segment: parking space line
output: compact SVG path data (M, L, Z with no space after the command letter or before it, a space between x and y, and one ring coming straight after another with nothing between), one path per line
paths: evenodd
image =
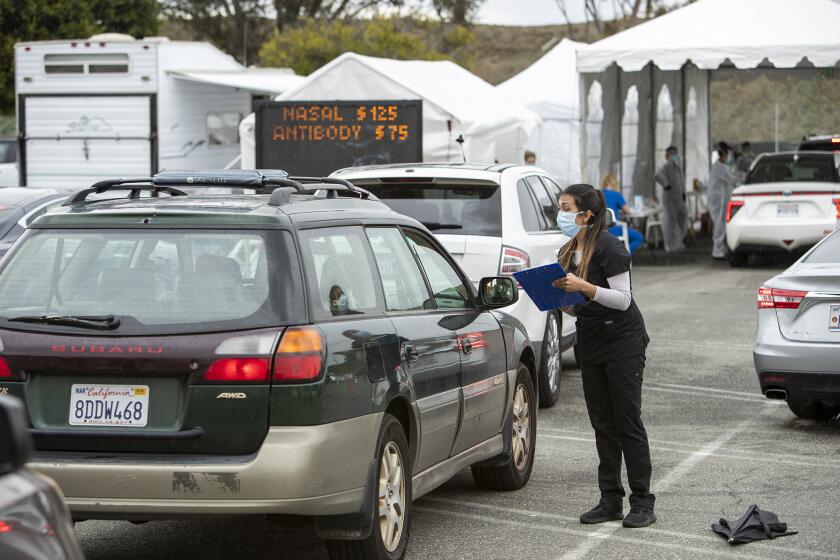
M815 462L788 458L799 456L787 454L783 457L744 451L737 451L733 450L728 452L711 452L709 456L728 459L764 462L768 461L781 464L819 468L840 469L840 462ZM595 438L588 438L544 433L545 428L541 428L542 432L538 434L538 438L543 438L579 442L584 442L588 444L595 444ZM658 440L649 440L651 450L693 455L694 450L678 448L654 443ZM685 445L687 444L669 443L671 445Z
M748 419L723 433L719 437L705 445L700 449L692 453L657 481L651 485L652 490L657 493L667 492L670 487L677 482L718 449L755 423L753 419ZM575 549L562 556L560 560L580 560L588 555L603 540L599 539L587 539ZM604 527L599 533L611 535L616 531L618 527Z
M692 391L666 388L647 385L643 385L643 391L650 391L670 393L687 395L701 397L705 399L709 398L731 400L742 402L748 402L756 404L766 404L778 406L784 405L784 401L778 401L768 400L762 396L760 399L754 398L748 398L735 395L721 394L706 393L699 391Z
M465 500L431 497L423 497L422 502L431 502L443 505L452 505L533 518L544 518L569 523L579 524L578 517L568 516L540 511L500 506ZM840 555L775 545L767 543L761 543L762 551L774 551L829 560L840 560ZM654 526L651 531L639 532L647 536L665 536L680 539L691 539L709 542L717 540L713 534L710 539L710 533L700 534L680 532L662 529ZM587 531L577 530L582 534ZM594 533L588 534L595 537Z
M644 384L655 386L670 388L692 390L733 395L749 397L759 400L763 402L767 401L766 397L756 392L744 392L725 389L720 389L695 385L687 385L667 383L646 382Z
M622 527L619 523L609 523L600 530L594 532L551 525L506 519L471 513L449 511L437 508L415 507L414 511L457 518L511 526L520 528L545 531L555 533L560 533L586 539L583 544L593 543L593 546L607 540L636 545L649 546L695 554L699 557L706 557L715 556L725 558L738 558L752 560L770 560L766 557L740 553L729 549L714 550L707 547L697 547L687 546L683 543L663 542L611 534ZM561 558L582 558L582 556L571 556L567 554ZM612 529L609 533L603 529ZM582 545L574 550L581 550Z
M741 449L734 449L729 446L713 453L712 456L730 459L765 462L770 461L790 465L834 469L840 469L840 461L812 461L810 457L788 453L783 455L768 453L758 453ZM595 437L583 437L588 434L571 430L559 430L555 428L548 428L541 426L537 437L546 437L550 439L557 439L590 443L595 443ZM679 449L683 447L692 447L688 444L674 441L648 438L651 448L660 451L670 451L676 453L693 453L693 449ZM579 434L574 436L559 435L563 433ZM560 432L558 433L545 433L550 432Z

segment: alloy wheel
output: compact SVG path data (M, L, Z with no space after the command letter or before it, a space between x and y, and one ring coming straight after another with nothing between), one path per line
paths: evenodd
M403 462L399 448L395 442L391 441L385 447L382 456L380 467L378 499L380 532L385 548L390 552L396 550L399 544L404 527L405 517L405 482Z
M548 327L547 331L548 341L548 345L547 349L548 353L546 364L547 370L547 378L550 394L555 394L558 388L561 365L561 355L559 330L557 317L551 313L548 318Z
M513 419L512 442L514 463L518 471L523 471L527 466L531 450L530 409L531 404L529 400L527 389L523 384L519 384L516 389L513 406Z

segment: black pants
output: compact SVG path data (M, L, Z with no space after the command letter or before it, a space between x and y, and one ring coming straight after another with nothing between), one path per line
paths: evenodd
M595 433L597 450L599 455L598 482L602 496L625 496L621 478L622 453L626 465L631 493L629 504L652 507L656 497L650 493L651 463L648 439L641 417L641 392L644 364L644 354L637 357L598 364L582 364L583 389L591 423Z

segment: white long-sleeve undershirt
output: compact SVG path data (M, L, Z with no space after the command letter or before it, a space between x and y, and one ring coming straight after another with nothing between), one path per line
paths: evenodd
M623 311L628 309L632 301L630 271L608 278L607 282L610 287L609 289L597 286L595 294L594 301L608 308Z

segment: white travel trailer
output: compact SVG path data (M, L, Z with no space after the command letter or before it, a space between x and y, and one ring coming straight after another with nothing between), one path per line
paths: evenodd
M165 38L134 39L128 35L106 34L80 40L21 43L15 46L20 184L49 187L79 187L107 177L147 177L161 169L218 168L231 164L239 155L238 123L251 112L254 98L281 93L303 79L286 69L248 69L208 43L171 41Z

